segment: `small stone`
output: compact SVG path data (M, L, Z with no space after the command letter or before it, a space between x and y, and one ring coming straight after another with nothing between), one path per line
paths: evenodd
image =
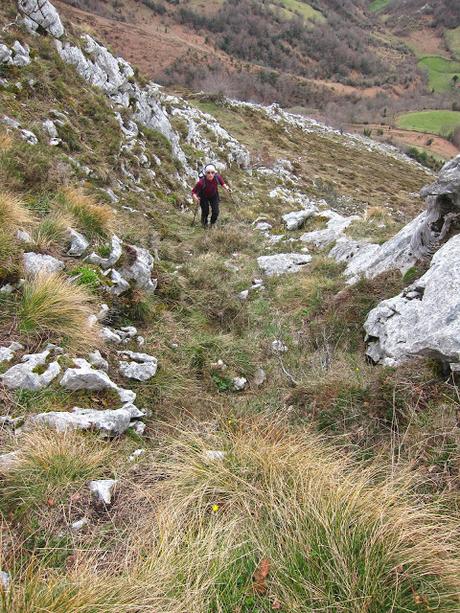
M16 233L16 238L20 241L24 243L32 243L32 239L31 235L27 232L19 229Z
M294 273L302 270L305 265L311 261L311 256L306 254L294 253L287 253L283 254L279 254L267 256L261 256L257 258L258 265L268 276L277 275L288 273Z
M255 386L260 387L266 380L266 373L263 369L259 367L254 374L253 383Z
M70 228L68 230L68 239L71 241L69 250L67 252L67 256L77 257L81 257L87 249L89 245L89 242L82 234Z
M99 368L105 371L108 371L109 365L107 361L102 356L99 350L95 350L95 351L88 354L88 360L91 365L97 368Z
M115 235L113 235L111 241L111 252L108 257L105 258L100 256L94 252L87 256L86 261L100 266L105 269L111 268L117 263L120 258L122 254L122 241Z
M141 437L144 433L146 428L146 424L144 422L138 421L134 421L130 426L135 432L137 434Z
M141 348L145 343L145 338L142 336L137 336L138 337L136 339L138 344Z
M248 298L249 294L249 290L243 290L238 294L238 298L242 301L246 301Z
M10 343L9 347L0 347L0 363L5 362L9 362L14 356L17 351L24 349L23 345L14 341Z
M228 368L226 364L224 363L222 359L218 359L217 362L213 363L210 364L211 369L215 370L219 370L224 371Z
M288 351L288 347L280 340L279 341L278 339L273 341L271 345L272 349L273 352L278 353L284 353Z
M128 460L131 462L135 461L138 458L146 453L145 449L139 448L140 449L136 449L129 457Z
M85 526L89 524L89 519L85 517L81 519L76 521L71 524L71 529L75 531L79 531L80 530Z
M216 461L220 461L224 460L226 454L222 451L218 450L206 450L203 455L205 460Z
M0 472L6 472L14 468L18 464L19 458L19 453L16 451L5 453L6 454L0 454Z
M0 570L0 587L1 585L3 591L6 592L9 588L10 583L11 579L9 573Z
M107 479L103 480L94 480L89 483L89 488L93 495L97 503L101 503L109 506L112 502L112 497L114 488L117 484L117 480L111 479Z
M247 384L248 383L246 378L242 377L234 377L232 383L233 381L233 389L236 391L240 391L244 390Z
M109 312L109 307L106 303L102 304L99 312L97 315L98 322L99 321L103 321L107 316Z

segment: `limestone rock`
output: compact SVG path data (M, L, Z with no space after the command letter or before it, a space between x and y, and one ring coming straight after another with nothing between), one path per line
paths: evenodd
M456 235L443 245L433 257L429 270L418 280L397 296L382 302L370 312L364 325L369 343L367 353L373 361L384 365L395 366L414 356L427 356L453 363L460 363L460 235Z
M11 579L10 575L7 572L0 570L0 585L2 589L4 592L8 591Z
M46 365L46 361L51 351L45 351L37 354L28 354L22 357L22 363L14 366L5 372L0 378L4 385L10 389L25 389L34 391L42 389L50 384L53 379L57 377L61 370L60 365L56 361L49 364L42 373L33 372L39 367Z
M19 67L23 67L31 63L29 52L29 48L27 45L23 46L19 41L15 41L13 45L13 49L14 55L12 61L12 65Z
M129 457L128 460L131 462L135 461L138 458L146 453L145 449L139 448L140 449L136 449Z
M153 256L144 248L133 246L129 247L130 252L134 257L134 261L131 265L126 265L120 272L125 279L134 281L136 286L140 289L143 289L148 292L154 292L157 286L157 280L152 280L152 272L154 261Z
M89 353L88 358L89 363L96 368L100 368L104 371L108 371L109 365L107 361L102 356L99 350L95 350L94 352Z
M68 368L65 372L59 384L66 389L75 391L83 389L92 390L117 389L116 385L105 372L98 370L92 368L91 364L84 359L76 358L74 362L78 368Z
M243 377L236 377L232 380L234 392L235 391L243 391L247 385L247 379Z
M19 130L23 139L24 140L29 144L34 145L38 144L38 139L34 133L32 131L24 129Z
M121 361L119 365L119 369L122 375L128 378L131 378L140 381L147 381L155 375L158 363L156 358L147 354L128 351L121 351L117 353L122 357L126 357L131 359L130 363L126 361Z
M332 210L328 210L319 212L319 216L328 218L329 220L325 229L309 232L304 234L299 238L302 242L314 244L318 247L323 247L337 240L343 233L348 226L354 221L361 219L356 215L345 217Z
M0 347L0 363L5 362L9 362L14 356L16 352L25 348L20 343L12 341L8 347Z
M16 233L16 237L19 241L27 244L28 243L32 243L32 238L29 232L22 230L18 229Z
M71 412L51 412L38 414L27 418L24 426L26 430L30 430L37 426L45 426L50 427L60 432L64 432L68 430L94 430L99 431L102 435L112 437L122 435L130 426L133 419L137 419L145 415L133 405L128 404L118 409L97 410L74 407Z
M260 367L256 369L252 383L257 387L260 387L265 382L267 377L266 374L265 370Z
M218 450L205 450L203 454L205 460L214 461L220 461L224 460L226 454L222 451Z
M281 340L277 339L272 342L271 346L274 353L284 353L288 351L288 348Z
M111 241L111 251L108 257L105 258L100 256L94 252L87 256L85 260L90 263L98 265L105 269L110 268L116 264L120 258L122 254L122 241L115 235L113 235Z
M47 32L56 38L62 37L64 33L64 29L58 13L54 6L47 0L18 0L18 8L25 16L25 22L29 30L33 32L37 31L40 26Z
M67 256L77 257L81 257L87 249L89 245L89 242L82 234L71 228L68 228L68 238L70 242L70 247L67 252Z
M113 268L111 272L111 276L112 286L108 290L109 293L116 296L119 296L130 289L129 283L122 276L119 272L114 269Z
M117 480L111 479L106 479L104 480L94 480L89 483L89 488L95 499L97 503L101 503L107 506L111 505L114 488L117 484Z
M314 206L301 210L292 212L283 215L282 218L287 230L296 230L302 227L306 220L314 215L319 210Z
M0 64L11 64L12 62L12 52L6 45L2 44L0 44Z
M64 262L61 261L49 255L40 254L32 252L27 252L23 254L23 264L25 273L30 276L34 276L42 272L52 273L61 271L64 267Z
M5 473L15 468L18 463L19 459L19 452L15 451L3 454L0 454L0 473Z
M300 271L305 265L311 261L311 256L307 254L295 253L285 253L266 256L261 256L257 258L258 265L266 275L278 275L288 273L294 273Z
M81 519L76 521L71 524L71 529L75 531L79 531L84 527L89 524L89 519L85 517Z

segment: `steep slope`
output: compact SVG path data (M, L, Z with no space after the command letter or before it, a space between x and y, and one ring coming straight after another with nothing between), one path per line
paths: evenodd
M394 271L347 286L343 263L328 256L334 242L366 239L378 247L425 207L417 193L434 175L391 148L338 131L275 106L266 107L214 97L171 97L153 83L139 83L131 66L70 24L64 29L52 4L21 0L26 30L13 2L2 5L0 173L3 188L0 194L1 421L2 539L0 552L0 601L5 611L223 611L340 609L376 613L394 609L452 613L458 609L458 547L449 515L457 515L458 441L456 388L444 381L437 362L422 360L395 369L375 367L366 360L362 326L372 308L423 274L419 261L402 276ZM231 198L223 197L220 225L207 233L194 223L188 192L203 162L214 161L234 189ZM446 496L442 516L430 504L441 493Z

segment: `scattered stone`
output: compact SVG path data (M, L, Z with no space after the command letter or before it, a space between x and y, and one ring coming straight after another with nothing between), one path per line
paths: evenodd
M145 432L146 426L146 424L140 421L136 421L131 423L130 426L135 432L137 434L142 437Z
M89 483L89 488L95 499L97 503L101 503L107 506L111 504L112 500L113 490L117 484L117 480L111 479L107 479L103 480L94 480Z
M32 239L31 235L27 232L22 230L17 230L16 234L16 238L20 241L27 244L28 243L32 243Z
M38 139L34 133L32 131L24 129L21 129L20 132L21 132L21 136L27 143L31 145L35 145L38 144Z
M266 232L272 229L272 225L268 222L262 221L255 223L255 229L260 231L262 232Z
M79 531L90 523L88 518L85 517L81 519L76 521L71 524L71 529L75 531Z
M246 378L242 377L236 377L232 380L234 392L235 391L243 391L248 383Z
M394 367L415 356L426 356L452 363L460 363L460 235L456 235L441 247L433 257L428 271L418 280L396 297L383 301L370 312L364 325L367 335L368 345L367 354L374 362Z
M108 361L103 358L99 350L95 350L94 352L89 353L88 358L89 363L93 366L101 369L104 371L108 371L109 366Z
M299 272L305 265L311 261L311 256L307 254L295 253L285 253L266 256L261 256L257 258L258 265L268 276Z
M45 352L34 354L28 354L22 357L22 363L14 366L1 375L0 378L4 385L10 389L25 389L35 391L42 389L50 384L53 379L57 377L61 370L61 368L57 361L50 363L41 375L34 371L39 367L46 365L46 361L51 351L43 351Z
M214 370L219 370L223 371L227 370L228 367L227 366L223 361L222 359L218 359L217 362L213 363L210 364L210 368Z
M218 450L206 450L203 455L205 460L216 461L221 461L225 459L226 453L222 451Z
M132 404L128 404L118 409L109 409L105 410L89 409L74 407L71 412L51 412L38 414L27 418L24 426L26 430L30 430L37 426L45 426L53 428L61 433L70 430L95 430L101 432L102 435L110 437L121 436L130 426L133 419L139 419L145 415Z
M13 469L17 466L19 459L19 452L15 451L3 454L0 454L0 472L4 473L9 471L9 470Z
M302 242L314 244L318 247L323 247L337 240L344 232L347 227L354 221L361 218L355 214L349 217L345 217L332 210L328 210L326 211L322 211L318 214L322 217L328 218L329 220L325 229L309 232L304 234L299 238Z
M128 378L131 378L140 381L146 381L153 377L157 370L158 362L156 358L147 354L128 351L119 351L118 353L121 357L130 358L131 362L124 361L120 361L119 365L119 369L122 375Z
M11 579L9 573L0 570L0 585L2 589L4 592L8 591Z
M288 351L288 347L280 340L277 339L272 342L271 346L274 353L284 353Z
M14 356L17 351L24 349L24 346L17 342L12 341L8 347L0 347L0 363L5 362L9 362Z
M242 301L244 301L248 299L249 294L249 290L243 290L238 294L238 298Z
M152 280L152 273L154 261L153 257L146 249L130 245L127 249L129 255L135 258L133 263L124 267L120 272L125 279L134 281L136 286L140 289L143 289L148 292L154 292L157 286L157 280Z
M253 385L257 386L255 387L260 387L265 382L267 377L266 372L260 367L256 369L253 380ZM273 344L272 347L273 349Z
M145 344L145 339L144 337L139 335L140 336L137 336L136 340L140 348L141 347Z
M318 212L317 206L312 206L299 211L291 212L283 215L282 218L287 230L291 231L296 230L301 228L307 219L311 217Z
M65 266L63 262L51 256L32 252L27 252L23 254L23 264L25 273L30 276L35 276L40 272L52 273L61 271Z
M84 359L76 357L73 361L77 368L68 368L65 372L59 384L66 389L74 391L83 389L92 390L117 389L116 385L109 377L106 372L92 368L91 364Z
M68 228L68 237L70 241L70 247L67 253L68 256L77 257L81 257L89 246L89 242L82 234L71 228Z
M145 449L139 448L140 449L136 449L129 457L128 460L131 462L135 461L138 458L146 453Z
M97 315L97 320L100 322L104 320L107 316L109 312L109 307L106 303L102 304L99 312Z
M11 64L12 62L12 52L6 45L2 44L0 44L0 64Z
M111 241L111 252L108 257L105 258L100 256L94 252L85 258L85 261L97 265L101 266L104 270L113 267L117 263L120 258L122 254L122 241L115 235L113 235Z
M108 288L108 292L116 296L119 296L130 289L129 283L121 275L117 270L113 269L112 268L111 275L112 287Z
M10 294L14 291L14 287L10 284L6 284L1 287L0 288L0 293L6 294Z

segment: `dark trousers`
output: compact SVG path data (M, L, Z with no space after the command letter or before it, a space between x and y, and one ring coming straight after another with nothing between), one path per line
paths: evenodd
M219 213L219 197L217 193L216 195L209 198L202 196L200 199L201 215L201 219L202 225L206 226L208 222L209 208L211 205L211 217L210 222L212 226L217 220Z

